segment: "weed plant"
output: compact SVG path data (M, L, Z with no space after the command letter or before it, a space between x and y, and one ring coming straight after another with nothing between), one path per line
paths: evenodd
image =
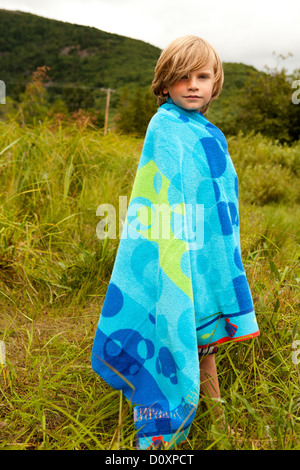
M52 119L31 127L19 125L15 120L0 123L0 307L0 338L6 345L6 359L0 370L0 449L68 450L83 449L133 449L135 444L131 406L119 392L112 389L93 372L90 365L91 349L102 303L109 280L119 239L101 240L96 236L97 208L102 203L114 204L118 214L119 195L129 198L142 146L142 139L110 133L105 136L98 130L81 121L66 125ZM260 450L299 449L300 378L297 351L299 336L298 326L300 273L299 268L299 166L300 144L285 146L258 135L240 136L229 138L229 148L240 179L240 210L242 255L254 300L261 335L253 340L221 347L216 357L220 380L222 399L229 430L219 428L210 416L205 403L201 398L190 435L181 449L255 449Z

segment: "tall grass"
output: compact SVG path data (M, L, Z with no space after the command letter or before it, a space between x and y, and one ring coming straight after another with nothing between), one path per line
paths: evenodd
M99 138L99 132L92 129L83 128L75 124L63 130L61 126L53 128L49 125L39 125L34 128L22 129L13 121L10 126L1 123L1 168L0 179L3 190L0 196L1 212L1 240L0 263L4 275L2 287L13 302L26 312L42 305L52 305L65 300L68 306L71 298L76 297L76 303L81 299L85 302L87 297L101 295L105 286L103 281L111 268L117 240L113 241L110 245L99 240L96 235L96 226L99 219L96 215L97 206L105 202L113 204L117 207L119 195L129 195L137 162L140 143L131 139L129 149L127 140L116 135L109 135L104 139Z
M131 408L118 391L113 390L91 371L90 354L95 331L118 245L118 239L103 241L96 237L97 207L103 203L112 203L118 209L119 195L129 197L143 140L111 133L104 137L99 131L79 122L63 125L52 120L32 127L21 127L15 121L0 123L0 307L0 338L6 345L6 363L0 370L0 447L6 449L134 449L134 432ZM240 180L241 243L244 262L254 299L261 335L253 341L221 347L217 357L223 405L231 433L217 427L201 399L190 435L182 449L299 449L299 435L300 377L298 364L292 361L292 343L299 338L298 326L300 273L299 268L299 143L287 148L260 136L240 137L229 139L229 146Z

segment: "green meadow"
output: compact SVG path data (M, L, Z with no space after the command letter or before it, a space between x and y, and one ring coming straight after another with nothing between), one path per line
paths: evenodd
M5 345L5 356L0 363L0 448L24 450L84 450L133 449L135 444L132 408L118 391L113 390L92 371L90 361L93 340L118 245L118 239L99 240L95 229L100 219L96 207L107 202L116 206L118 218L119 195L129 198L144 139L111 132L104 136L102 131L83 120L65 123L53 118L31 125L22 125L15 118L0 122L0 339ZM299 263L300 217L300 143L284 144L258 134L239 135L228 138L229 149L239 177L240 187L240 211L242 255L254 301L261 335L253 340L221 347L216 355L224 410L230 431L218 427L204 402L201 398L190 436L180 448L194 450L224 449L283 450L300 449L300 352L299 297L300 275Z

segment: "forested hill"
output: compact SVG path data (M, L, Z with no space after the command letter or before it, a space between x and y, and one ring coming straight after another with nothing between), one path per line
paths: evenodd
M36 67L46 65L50 67L49 75L53 89L57 85L57 92L64 85L76 85L99 88L120 88L126 85L134 84L141 87L150 85L153 78L154 67L160 53L160 49L142 41L102 31L92 27L83 26L45 18L28 13L16 11L0 10L0 79L6 82L8 95L17 95L17 90L22 88L22 84L27 83ZM226 80L224 90L225 95L235 88L242 88L250 72L255 68L242 64L232 64L224 63Z
M14 81L29 78L38 66L48 65L51 69L49 75L52 81L59 84L74 83L92 87L109 87L116 88L131 83L138 83L141 87L151 83L155 64L160 53L160 49L142 41L129 38L115 34L111 34L92 27L83 26L49 19L31 14L15 11L0 10L0 69L1 79L8 84Z

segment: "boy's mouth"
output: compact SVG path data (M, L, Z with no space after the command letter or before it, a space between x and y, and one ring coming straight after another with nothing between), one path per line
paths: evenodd
M198 99L201 97L197 95L186 95L188 96L184 96L184 98Z

